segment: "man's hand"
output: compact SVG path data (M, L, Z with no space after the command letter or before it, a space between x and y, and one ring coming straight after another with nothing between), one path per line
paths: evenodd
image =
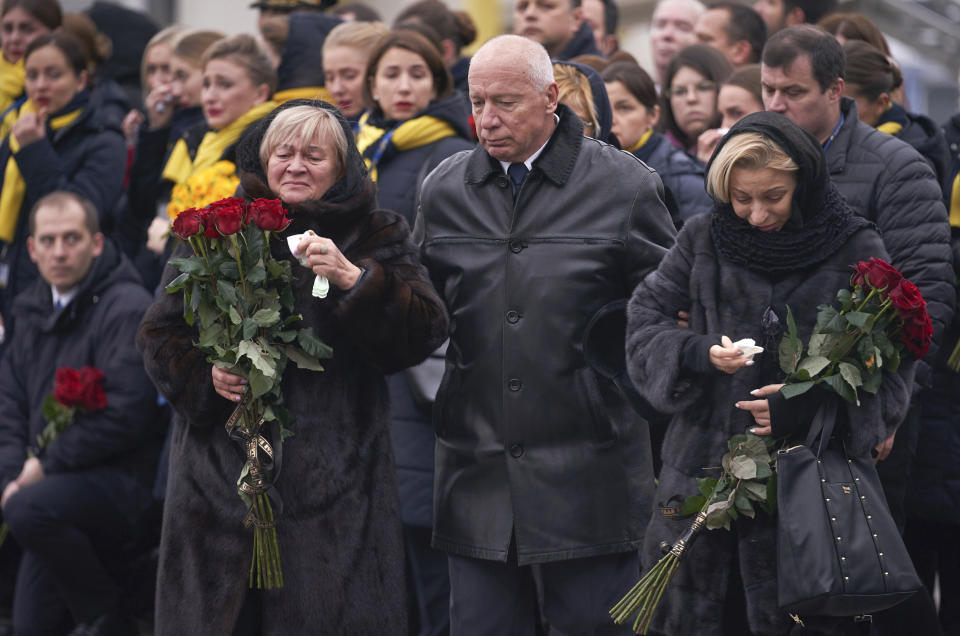
M45 475L39 459L35 457L30 457L25 462L21 472L16 481L21 488L28 486L41 480Z
M19 484L15 481L11 481L4 489L1 497L0 495L0 508L6 507L5 506L9 497L19 491Z
M771 424L771 417L768 399L760 399L756 400L742 401L736 403L735 406L740 409L749 411L753 416L757 426L750 429L751 432L757 435L769 435L772 429ZM751 391L752 396L763 398L778 392L785 384L771 384Z

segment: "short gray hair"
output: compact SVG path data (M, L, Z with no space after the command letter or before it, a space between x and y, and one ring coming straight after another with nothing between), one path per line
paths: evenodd
M473 59L481 58L485 55L493 56L495 51L499 54L502 48L521 50L523 54L512 60L502 62L505 64L515 64L519 62L526 62L523 69L524 73L528 78L536 91L542 91L555 81L552 62L547 51L540 43L521 36L510 34L504 34L490 39L474 54Z
M269 160L278 146L296 139L304 146L309 145L315 141L322 144L329 143L337 156L341 172L346 165L348 142L346 135L335 114L330 110L307 105L289 107L277 114L264 135L260 149L260 160L265 171L268 166Z

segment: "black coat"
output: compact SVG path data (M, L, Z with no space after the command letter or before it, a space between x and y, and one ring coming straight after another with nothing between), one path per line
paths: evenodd
M102 222L110 214L122 190L126 160L125 143L121 131L105 122L94 109L86 108L72 124L22 148L17 154L17 163L26 184L26 191L17 224L15 238L7 248L5 261L10 267L9 283L0 293L0 312L5 315L14 297L29 286L38 276L37 268L30 260L26 245L29 211L41 197L56 190L65 190L75 192L89 199L99 212ZM4 139L0 147L0 166L5 166L10 155L9 139Z
M601 57L605 57L597 47L592 29L588 23L584 20L578 30L560 53L554 60L568 60L575 57L583 55L593 55Z
M673 415L662 448L663 465L656 494L656 507L647 529L642 555L644 568L649 568L662 556L661 541L675 542L692 521L664 514L698 492L696 477L717 476L704 468L717 465L727 448L727 439L755 424L749 412L733 407L737 400L750 399L749 390L784 381L776 360L776 341L766 343L763 316L769 306L785 321L787 304L793 311L804 342L808 338L820 304L832 302L836 291L849 285L852 263L871 257L887 257L879 235L872 229L858 230L840 249L818 265L774 278L728 262L718 254L711 237L711 214L689 220L658 269L635 289L628 308L627 356L629 375L640 392L656 409ZM732 567L737 567L747 601L747 615L754 634L787 634L791 620L777 608L776 581L776 521L760 512L755 521L740 517L731 531L705 531L685 556L654 617L653 629L661 633L720 636L723 612L730 609L726 602ZM862 408L846 407L854 449L861 453L887 438L904 417L910 397L914 364L905 360L898 374L886 378L878 396L861 395ZM767 348L754 366L744 367L731 376L712 371L702 375L686 373L682 361L685 344L698 335L727 335L732 339L753 338ZM681 308L690 312L689 328L677 326L676 315Z
M918 151L927 161L933 169L939 183L945 184L949 160L946 140L943 133L933 120L924 115L907 111L898 104L894 104L884 114L878 123L877 128L886 122L898 122L902 127L895 136L908 144Z
M131 264L108 241L86 277L81 282L76 297L58 313L54 311L50 286L40 277L16 299L12 311L19 327L0 364L0 487L17 477L26 458L27 447L36 448L36 437L46 425L41 412L43 401L53 388L55 371L61 367L95 366L103 371L107 408L80 416L38 455L47 475L107 466L120 469L139 479L148 488L152 486L164 433L156 418L156 392L145 372L133 340L140 320L152 300L143 288Z
M351 140L347 174L333 187L339 198L306 203L291 210L293 222L284 235L312 230L333 240L349 261L367 269L355 287L346 292L335 289L322 302L312 297L313 274L296 263L281 236L272 246L274 257L292 262L296 310L334 351L322 374L288 366L282 385L285 402L294 419L294 435L283 447L283 471L275 486L285 505L277 527L286 587L260 593L264 619L262 634L390 634L406 624L402 541L390 437L387 388L382 376L423 360L446 336L446 314L416 257L407 224L396 214L375 208L374 190ZM240 524L245 511L235 487L244 458L222 430L233 405L213 392L210 363L191 344L197 333L182 320L182 295L160 295L145 317L138 336L149 374L176 410L161 544L156 615L158 634L231 634L246 595L253 535ZM272 115L251 127L238 143L238 167L249 197L275 197L266 187L257 149ZM285 107L314 102L293 99ZM178 273L167 267L165 283Z
M687 220L697 215L709 212L714 204L706 192L704 181L705 167L700 161L683 150L671 144L667 138L655 132L644 145L633 153L637 157L656 170L664 184L672 196L679 214L674 222L679 226Z
M941 337L952 317L955 299L954 277L949 228L941 187L931 167L918 152L905 142L880 132L858 120L855 101L843 97L841 108L845 121L825 152L831 178L852 208L859 214L875 223L879 229L893 266L917 286L925 299L935 332L928 359L935 355Z
M425 181L416 235L424 262L452 317L446 372L433 410L437 436L434 547L463 556L505 561L513 533L520 565L631 551L640 544L653 485L647 424L635 416L615 386L587 366L583 354L583 332L592 315L607 303L625 298L673 242L674 229L662 200L663 190L653 171L627 153L583 135L582 123L566 106L559 105L560 123L514 199L511 185L500 164L480 147L445 160Z

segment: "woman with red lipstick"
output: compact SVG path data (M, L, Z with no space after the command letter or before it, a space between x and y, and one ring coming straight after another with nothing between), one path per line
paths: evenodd
M697 489L697 478L709 476L732 435L745 432L794 439L805 432L818 405L837 396L818 389L787 401L779 391L785 378L776 354L790 308L803 340L816 325L818 306L832 303L837 289L848 287L854 263L872 257L886 258L886 250L873 224L854 213L830 181L822 148L814 137L780 114L759 111L743 118L721 139L708 167L706 183L715 205L711 213L689 219L677 237L677 242L658 267L635 290L628 306L627 367L636 389L657 409L672 416L662 447L663 465L642 552L643 561L649 565L661 557L661 541L672 541L691 522L668 511ZM653 621L651 634L675 634L767 636L791 634L791 619L777 607L776 518L761 512L754 518L739 517L731 532L706 532L699 537L690 557L682 561L676 578L687 583L667 588ZM912 360L885 380L877 395L864 395L859 407L840 405L848 448L860 454L883 442L908 410L915 364ZM855 633L852 619L807 626L822 636ZM766 350L756 356L742 354L730 341L753 337ZM676 324L677 310L690 311L689 327Z
M461 94L454 92L452 79L439 51L422 34L401 28L388 33L375 47L366 69L364 90L368 101L376 106L361 117L357 145L378 187L381 206L399 213L413 226L420 186L426 175L443 160L455 153L473 147L468 121L467 102ZM431 548L434 445L435 440L430 418L433 397L426 383L414 381L418 372L412 370L387 376L391 402L391 430L396 458L409 575L407 584L411 606L418 608L422 634L443 632L449 619L449 598L446 555ZM443 360L435 358L442 370Z
M14 103L18 109L24 100L24 86L25 74L23 60L24 53L31 42L38 37L54 31L61 26L62 18L61 8L57 0L4 0L0 12L0 83L0 119L4 122L0 127L0 136L6 136L13 121L7 121Z
M102 118L89 103L87 61L82 45L68 33L56 32L38 37L28 46L24 55L27 99L17 111L16 121L0 145L0 281L0 314L5 315L11 299L34 280L39 273L27 254L28 214L37 199L55 190L71 190L90 199L102 217L112 209L122 191L125 157L123 137L119 127Z
M662 99L662 128L665 135L675 145L695 156L697 148L697 140L700 134L709 129L718 127L721 120L717 105L717 98L720 84L729 76L733 69L729 61L717 50L706 45L698 44L684 48L672 59L667 68Z

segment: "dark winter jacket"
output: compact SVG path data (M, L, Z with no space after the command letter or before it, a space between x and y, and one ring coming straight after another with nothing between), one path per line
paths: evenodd
M435 441L433 429L429 422L429 405L415 403L406 371L387 377L391 398L391 429L398 471L398 483L404 523L425 527L432 526L434 454ZM456 93L450 97L433 103L421 114L437 117L451 124L458 134L398 153L385 155L378 165L378 200L381 207L399 213L413 226L417 199L423 179L443 160L456 153L473 147L468 127L466 102L461 94Z
M657 171L666 189L670 191L678 211L678 218L674 219L678 227L687 220L697 215L709 212L712 207L712 201L706 192L704 181L705 167L699 160L673 145L661 134L653 133L648 141L640 148L632 153Z
M947 360L960 340L960 313L955 313L951 326L946 332L940 352L932 362L933 379L932 386L924 390L919 399L922 423L910 477L909 496L906 500L908 516L934 522L960 524L960 464L957 460L960 452L960 374L947 366ZM960 171L960 114L953 116L943 128L949 148L949 167L945 179L948 186L945 190L947 201L951 198L954 180ZM955 272L960 273L960 227L951 227Z
M584 137L580 119L561 103L557 110L561 121L513 200L512 186L500 163L479 147L447 159L425 180L416 236L424 262L453 319L446 371L433 411L437 436L434 547L456 554L505 562L513 534L520 565L631 551L640 544L653 486L647 424L635 416L615 385L587 367L583 354L583 332L592 315L606 304L625 297L658 262L675 236L658 178L642 162L599 141Z
M567 60L582 55L593 55L601 57L605 57L599 49L597 48L593 32L589 24L584 20L580 27L571 40L554 59L559 60Z
M114 467L136 478L147 488L152 486L164 433L156 419L156 392L144 370L143 363L134 342L137 327L151 300L130 263L107 241L102 255L95 259L72 302L58 312L54 310L50 285L39 276L15 301L11 312L17 321L17 331L0 364L0 488L17 477L31 447L36 451L36 438L46 425L41 406L52 389L57 368L92 366L103 371L107 408L76 416L73 423L37 454L46 474L65 473L93 468Z
M282 590L261 592L264 635L392 633L406 624L403 553L392 450L388 426L388 395L383 376L422 360L446 337L446 313L417 258L406 223L396 214L375 208L375 191L350 140L346 173L321 199L290 207L293 222L284 235L310 230L332 239L347 259L366 270L354 288L319 300L311 296L314 275L294 260L281 236L272 246L273 257L293 264L295 309L334 351L322 374L288 366L282 384L285 405L292 413L294 435L283 446L282 473L274 486L284 502L277 529L286 586ZM161 545L156 613L158 634L231 634L247 593L253 534L240 524L246 511L235 490L243 458L222 428L234 405L213 392L210 363L191 345L197 333L182 320L182 296L161 294L145 316L138 337L149 374L176 411ZM303 104L333 109L317 101L293 100L248 129L237 145L238 168L247 197L271 197L259 159L259 146L268 125L280 109ZM168 282L177 272L168 267L163 278ZM337 115L348 138L350 125Z
M0 293L0 312L5 318L14 297L29 286L39 276L36 267L29 258L26 245L29 211L41 197L56 190L65 190L75 192L89 199L99 212L102 222L112 210L122 190L126 158L125 145L121 129L109 125L92 108L86 108L72 124L20 149L17 155L17 163L26 185L26 191L21 209L13 242L7 246L2 260L10 266L8 285ZM4 139L0 147L0 166L5 166L10 155L9 139Z
M955 296L950 234L941 186L929 165L918 152L903 141L884 134L858 120L855 101L843 97L841 106L844 122L836 136L825 151L831 178L852 208L878 226L893 265L918 287L926 301L936 334L928 358L933 359L944 330L952 318Z
M338 16L312 12L295 12L290 15L288 38L277 70L278 76L277 92L281 93L287 90L308 87L324 87L322 55L323 44L328 33L335 27L343 22Z
M943 133L933 120L924 115L906 111L901 105L894 103L883 115L875 126L883 132L887 132L907 143L919 152L927 161L935 172L938 183L945 183L948 166L948 153L946 140ZM885 128L885 124L892 128Z

